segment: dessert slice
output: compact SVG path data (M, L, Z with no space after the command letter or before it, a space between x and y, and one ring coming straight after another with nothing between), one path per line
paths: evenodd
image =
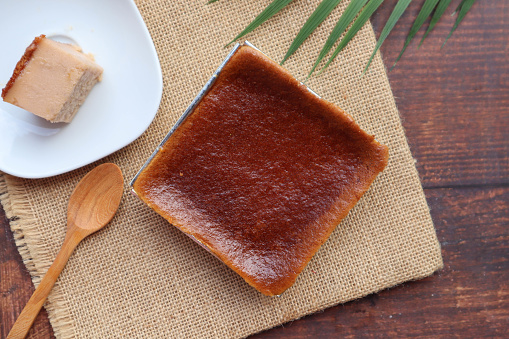
M73 118L93 87L100 79L103 69L95 63L92 57L82 53L80 47L54 41L43 36L36 37L17 64L12 76L6 86L2 91L3 100L33 113L51 122L70 122Z
M218 76L216 81L194 110L167 140L133 183L133 191L152 208L181 230L198 241L263 294L278 295L290 287L313 256L386 165L388 160L388 148L360 129L353 119L336 106L314 95L284 69L257 50L248 46L242 46L233 55Z

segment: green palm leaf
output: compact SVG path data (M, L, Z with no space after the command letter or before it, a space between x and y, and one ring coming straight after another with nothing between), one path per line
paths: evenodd
M389 18L381 33L374 50L364 70L364 74L366 72L376 53L397 22L412 0L399 0Z
M318 65L323 59L333 46L339 38L340 36L357 15L368 0L360 0L356 1L351 1L339 19L336 25L329 36L319 55L307 77L308 79L315 70Z
M248 26L229 43L225 47L229 46L231 44L242 37L255 29L273 16L286 6L293 0L275 0L265 8Z
M308 75L310 77L349 25L351 26L342 39L324 66L317 74L321 74L330 64L364 25L383 2L383 0L351 0L329 36L311 70ZM418 31L434 10L429 26L419 44L418 49L422 44L424 40L436 25L450 4L452 0L426 0L423 5L407 36L403 47L392 68L395 66ZM281 63L282 64L296 51L309 36L325 19L342 0L323 0L307 20L293 41ZM293 0L274 0L239 34L225 46L228 46L252 31L269 19L289 4ZM363 73L367 71L376 53L392 30L412 0L399 0L385 25L375 46L374 50L368 61ZM454 25L444 42L444 46L457 28L476 0L462 0L457 9L459 13ZM208 5L219 0L208 0Z
M384 0L370 0L366 5L357 18L351 27L340 42L338 46L323 68L322 68L318 74L321 74L325 70L341 51L356 34L364 25L368 21L370 17L376 10L381 4Z
M326 18L332 11L342 0L323 0L318 6L308 19L301 29L289 48L289 49L281 62L281 65L296 51L307 38Z
M396 65L396 64L402 56L408 46L425 21L431 14L433 10L437 5L439 0L426 0L426 1L420 11L411 28L405 41L404 46L391 69L392 70Z
M424 40L433 29L449 5L451 1L452 0L440 0L438 4L431 20L428 28L420 42L418 48L421 46Z
M463 0L459 5L456 11L459 9L459 13L454 25L444 42L442 46L443 47L446 43L447 41L452 35L458 26L470 9L476 0Z

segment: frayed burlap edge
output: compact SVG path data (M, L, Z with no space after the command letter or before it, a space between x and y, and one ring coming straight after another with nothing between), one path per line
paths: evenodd
M35 257L51 261L55 260L45 247L40 245L37 241L28 241L27 237L32 239L37 238L37 222L35 217L23 183L23 179L0 172L0 202L4 209L9 222L16 246L22 258L23 262L31 277L34 286L37 287L42 279L48 268L37 267L33 259ZM75 337L74 326L64 295L59 289L58 280L43 307L47 310L49 319L55 335L57 338L66 337Z

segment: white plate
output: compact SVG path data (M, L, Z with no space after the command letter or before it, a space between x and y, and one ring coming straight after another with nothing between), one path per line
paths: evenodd
M103 79L94 88L70 124L61 123L53 124L30 113L0 100L0 170L13 175L26 178L42 178L64 173L88 164L119 150L136 139L148 128L158 109L162 93L162 75L157 55L149 33L134 3L129 0L54 0L50 1L22 0L0 0L0 28L1 34L0 71L0 89L5 86L25 49L35 37L44 34L60 42L75 42L87 53L92 53L97 63L104 68Z

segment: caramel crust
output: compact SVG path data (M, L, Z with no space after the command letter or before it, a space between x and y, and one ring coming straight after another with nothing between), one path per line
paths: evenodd
M280 66L252 48L245 46L239 49L225 66L214 85L186 120L168 140L136 181L133 188L140 198L174 225L198 240L255 288L267 295L278 295L291 286L315 253L363 194L388 161L388 149L358 127L353 119L336 106L312 94Z
M32 43L25 50L24 54L18 62L16 66L10 79L6 85L2 90L2 98L5 98L8 92L14 84L19 75L21 74L28 63L32 57L39 44L46 36L43 34L34 39Z

